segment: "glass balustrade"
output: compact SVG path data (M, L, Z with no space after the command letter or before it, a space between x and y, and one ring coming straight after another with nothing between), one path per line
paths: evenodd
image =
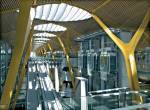
M89 93L89 95L85 97L82 97L74 98L78 96L73 96L69 98L63 98L63 101L73 108L75 110L82 110L83 106L85 108L86 106L87 110L109 110L121 108L133 108L133 110L140 108L148 109L146 108L150 107L150 90L135 91L131 91L128 89L110 90L110 89L108 90L100 91L96 91ZM136 103L135 96L141 96L143 99L143 104ZM83 100L83 104L82 102ZM139 106L140 105L142 106Z

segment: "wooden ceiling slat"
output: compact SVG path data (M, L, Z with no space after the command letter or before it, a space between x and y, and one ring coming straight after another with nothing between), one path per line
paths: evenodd
M149 6L150 8L150 1L148 0L112 0L104 6L102 8L98 8L99 7L107 0L68 0L68 3L72 5L80 7L89 11L90 12L95 9L97 8L96 12L96 13L108 26L113 27L132 29L137 29L137 28L141 22L145 14ZM74 37L76 37L76 33L74 32L80 33L81 35L93 32L99 29L100 29L96 22L92 19L87 19L89 20L75 22L61 23L59 24L65 26L70 29L69 32L70 35L71 33L69 40L71 40L71 43L70 48L72 48L72 45L76 45L75 44L73 41ZM0 12L4 12L9 10L18 9L18 8L20 4L20 0L1 0ZM62 3L60 2L64 0L37 0L37 5L45 4L50 3ZM8 25L5 30L9 31L8 32L13 30L10 25L11 19L9 23L9 18L3 21L6 25ZM56 46L57 50L59 47L56 40L54 40L55 42L52 41L52 44L55 49ZM10 14L14 14L14 12L10 13L6 13L9 14L10 18L16 17L16 16ZM70 30L75 30L75 32L70 31ZM14 20L13 18L12 22Z

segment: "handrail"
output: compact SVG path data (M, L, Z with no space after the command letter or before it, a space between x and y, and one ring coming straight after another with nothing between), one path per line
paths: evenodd
M45 94L42 88L43 83L42 85L41 81L42 77L40 80L39 74L37 75L39 78L40 88L42 95L41 93L42 97L42 101L44 104L44 109L46 110L47 107L48 109L48 104L43 101L44 98L45 100L45 95L43 94ZM53 104L51 103L50 101L51 105ZM45 107L46 105L46 109Z
M98 93L109 92L113 91L126 90L130 89L128 87L124 87L122 88L116 88L103 90L92 91L88 92L89 94L96 93Z
M146 103L144 104L134 105L121 108L113 109L111 110L126 110L137 109L141 109L144 110L141 108L145 108L145 109L150 107L150 103Z
M67 104L65 102L59 95L58 97L61 103L62 104L70 110L71 109L75 109L73 108Z

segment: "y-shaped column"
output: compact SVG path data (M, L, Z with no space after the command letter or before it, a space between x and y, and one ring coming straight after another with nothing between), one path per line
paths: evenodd
M149 8L141 24L138 29L135 33L131 40L130 39L129 43L125 43L122 41L114 34L113 33L103 22L99 17L93 14L92 15L93 18L100 26L108 35L116 44L119 47L123 54L125 61L128 77L129 81L129 85L132 90L139 91L140 89L138 80L136 64L134 55L135 49L141 37L144 32L145 29L148 24L150 17L150 8ZM136 99L140 102L142 102L142 99L139 97Z
M22 56L25 45L26 39L27 38L29 33L28 34L30 25L31 22L29 22L30 20L30 9L32 5L32 0L21 0L20 3L20 8L19 8L20 10L18 18L16 34L16 39L15 44L12 55L11 61L10 63L8 72L5 84L2 95L0 103L0 109L5 110L9 109L9 106L13 92L16 80L16 79L18 72L18 71Z
M34 32L33 27L30 32L26 46L27 49L23 64L19 78L19 79L16 91L15 96L13 101L14 101L12 105L12 110L16 109L15 108L16 101L20 92L20 90L22 86L23 82L27 69L26 67L28 60L29 59L32 47L32 42L33 30Z

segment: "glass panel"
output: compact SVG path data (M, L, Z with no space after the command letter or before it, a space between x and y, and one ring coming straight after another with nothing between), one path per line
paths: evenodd
M52 6L51 11L47 20L52 21L54 18L56 14L57 10L59 6L58 4L52 4Z
M86 11L83 11L80 15L79 17L78 15L78 20L80 20L87 14Z
M43 24L34 26L34 30L43 31L57 31L55 32L60 31L64 31L68 28L66 28L62 26L50 23L48 24Z
M77 21L78 19L78 18L84 10L80 9L78 11L72 19L73 20Z
M53 20L55 21L59 21L59 20L62 16L63 15L65 10L67 6L67 4L63 4L65 3L61 4L60 4L55 17Z
M67 17L72 9L72 6L68 5L67 6L67 7L64 12L63 16L61 17L59 21L66 21L64 19Z
M45 38L34 38L34 40L49 40L51 39Z
M0 99L2 94L2 93L6 78L8 71L9 65L11 60L12 50L11 46L6 42L0 40Z
M42 15L42 6L38 6L36 9L36 14L35 18L40 18Z
M107 92L106 90L102 91L95 91L96 94L94 96L94 91L91 95L83 96L82 97L78 95L78 96L67 97L63 97L61 101L64 105L68 105L69 106L73 109L75 110L77 109L81 109L83 106L87 108L86 110L110 110L120 108L127 110L136 110L140 108L144 108L144 110L149 108L150 99L149 101L150 93L150 91L147 91L147 90L136 92L138 91L131 91L127 88L116 88L116 90L114 89L109 89ZM141 96L141 94L144 100L144 102L143 104L139 104L134 100L135 96ZM83 100L83 104L82 102Z
M73 6L63 3L59 4L50 4L38 6L36 9L36 17L34 18L43 19L41 20L57 21L74 21L87 19L91 17L90 13L89 13L86 11L77 7Z
M71 21L71 19L78 10L78 8L74 7L73 7L71 11L67 17L66 16L65 21Z
M48 4L44 6L43 9L43 14L41 18L42 19L46 19L50 16L49 15L51 8L51 4Z

